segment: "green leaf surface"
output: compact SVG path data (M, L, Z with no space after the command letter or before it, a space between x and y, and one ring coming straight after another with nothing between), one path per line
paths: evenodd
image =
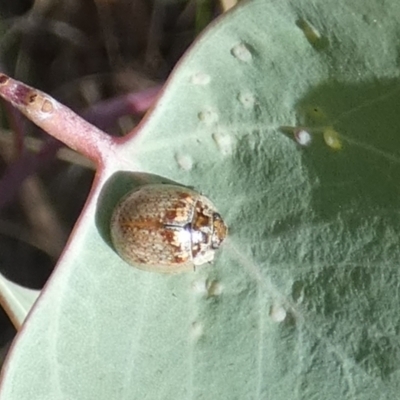
M399 177L400 168L399 1L256 0L241 4L207 31L179 64L154 111L146 119L138 132L119 148L119 161L110 163L99 174L93 192L62 259L17 340L3 374L0 398L9 400L56 399L325 399L397 399L400 388L399 245L400 224ZM145 272L129 267L111 250L107 222L118 197L140 182L156 181L158 176L196 189L213 200L230 228L229 237L217 254L215 263L192 273L170 276ZM309 147L296 142L300 129L311 135Z

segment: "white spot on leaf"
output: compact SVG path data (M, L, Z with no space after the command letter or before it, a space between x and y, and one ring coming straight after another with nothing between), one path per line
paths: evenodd
M203 122L207 125L209 126L218 121L218 113L213 110L209 109L207 110L206 110L199 112L198 116L199 120Z
M211 77L208 74L200 72L196 72L198 73L193 74L190 79L191 83L195 84L196 85L207 85L211 81Z
M252 59L252 55L246 44L242 43L238 43L240 44L235 45L231 50L232 55L236 58L244 62L250 62Z
M189 171L193 168L193 161L191 155L177 154L175 156L175 159L178 164L178 165L182 170Z
M192 283L191 287L194 293L201 294L207 294L207 284L205 280L197 280L193 282Z
M208 298L209 297L217 296L221 295L222 291L222 286L218 281L214 280L215 281L207 281L206 285L207 285Z
M331 127L327 127L329 128L324 129L323 134L324 140L326 144L334 150L341 150L342 148L342 142L340 139L339 133L334 129Z
M275 304L271 306L269 315L274 322L281 322L285 320L287 313L283 306L281 305Z
M239 94L238 98L241 104L247 109L253 108L255 103L255 97L252 93L248 92L244 92Z
M293 132L296 140L299 144L303 146L307 146L310 145L312 139L311 134L307 131L303 129Z
M199 338L203 335L203 326L200 322L196 321L192 323L191 328L191 334L192 338L197 340Z
M225 132L220 131L212 134L212 137L219 151L224 155L228 155L232 153L233 147L233 143L231 135Z

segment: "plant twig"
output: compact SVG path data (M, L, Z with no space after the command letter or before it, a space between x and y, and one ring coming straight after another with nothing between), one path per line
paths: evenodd
M92 160L98 165L106 158L115 143L112 137L92 125L77 115L71 110L48 95L13 79L4 74L0 74L0 96L11 103L37 125L54 137L85 156Z

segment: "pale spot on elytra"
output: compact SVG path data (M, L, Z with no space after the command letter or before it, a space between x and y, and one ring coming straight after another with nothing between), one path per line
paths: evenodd
M191 156L186 154L176 154L175 157L175 159L178 165L182 170L189 171L193 168L193 160Z
M211 77L207 74L202 72L198 72L194 74L193 74L190 79L191 83L192 83L196 85L207 85L211 81Z
M287 313L285 309L282 305L276 304L275 304L271 306L270 310L269 315L274 322L280 322L284 321L287 315Z
M206 110L204 110L198 113L198 117L200 121L204 122L205 124L209 126L218 121L218 114L214 110L208 109Z
M232 55L236 58L244 62L250 62L252 59L252 55L246 44L242 43L237 43L231 50Z
M233 141L231 135L226 132L219 131L212 134L212 137L219 151L224 155L228 155L232 153L233 147Z
M243 106L244 108L249 109L254 107L255 103L255 96L250 92L243 92L238 95L238 99Z

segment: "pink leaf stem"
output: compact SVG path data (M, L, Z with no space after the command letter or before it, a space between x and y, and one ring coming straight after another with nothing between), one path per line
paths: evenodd
M101 129L106 129L118 118L125 115L142 115L154 104L162 87L163 86L156 86L136 93L131 93L97 103L86 110L84 116L86 120L94 124Z
M92 160L98 165L106 158L115 145L113 138L75 114L72 110L58 102L46 94L9 77L4 74L0 74L0 96L15 106L32 121L51 135L64 143L71 148Z

